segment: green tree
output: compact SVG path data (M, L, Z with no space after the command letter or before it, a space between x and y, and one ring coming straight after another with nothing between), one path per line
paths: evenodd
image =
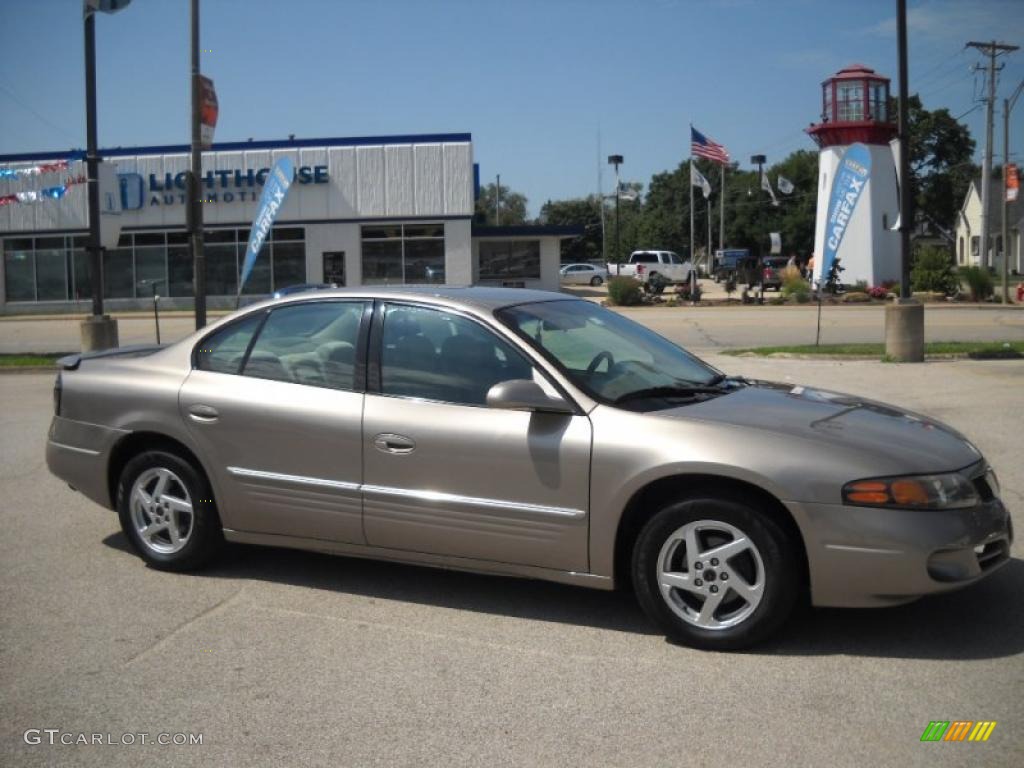
M538 223L556 226L578 226L584 229L583 236L570 240L563 240L561 244L561 259L563 263L572 262L599 261L603 260L600 201L597 195L587 197L556 201L549 200L541 207L538 219Z
M527 199L525 195L513 191L505 185L500 186L500 200L496 183L492 183L481 187L479 198L476 202L474 219L477 224L492 226L497 225L506 226L521 225L527 223Z
M908 101L908 118L910 145L909 162L918 217L928 219L946 229L954 229L956 222L956 216L971 181L978 173L978 167L971 162L976 146L968 128L955 120L946 108L929 111L923 108L920 98L915 94Z

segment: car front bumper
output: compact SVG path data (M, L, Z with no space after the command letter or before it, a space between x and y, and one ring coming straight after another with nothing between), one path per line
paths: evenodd
M968 509L950 510L900 510L824 504L794 504L790 506L803 532L808 560L812 604L819 606L842 607L873 607L905 603L925 595L947 591L968 585L988 575L1009 560L1013 534L1009 512L998 498Z

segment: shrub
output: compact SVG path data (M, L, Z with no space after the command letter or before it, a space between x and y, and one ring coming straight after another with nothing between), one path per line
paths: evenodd
M782 296L775 296L768 299L768 303L773 306L784 305L786 302L786 298Z
M868 293L868 286L867 281L863 280L858 280L852 287L853 292L864 293Z
M608 294L610 303L615 306L633 306L641 304L643 300L642 285L638 280L630 277L615 277L608 281Z
M798 269L788 267L783 271L782 280L782 295L787 298L792 298L799 303L805 303L810 300L810 287L806 281L800 274Z
M873 286L867 290L868 296L873 299L886 299L891 289L884 284L881 285Z
M994 287L992 277L987 268L976 266L969 266L960 268L959 276L968 285L971 301L983 301L993 294Z
M732 294L736 291L737 286L737 282L735 274L730 273L727 278L724 285L724 289L728 297L731 298Z
M872 299L867 292L861 291L853 291L845 294L843 299L845 303L861 303L868 302Z
M948 294L955 292L958 284L952 270L952 261L948 252L943 248L932 246L926 246L918 250L915 254L911 274L911 286L913 291L927 291Z

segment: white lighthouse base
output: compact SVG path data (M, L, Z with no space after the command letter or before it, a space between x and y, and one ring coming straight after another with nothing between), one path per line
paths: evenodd
M863 280L869 287L900 279L900 234L891 229L898 221L898 190L894 158L889 145L867 145L871 156L871 170L869 179L855 209L837 253L843 271L838 282L849 286ZM832 182L846 146L833 146L821 149L819 160L819 174L814 256L814 280L817 285L823 278L821 271L827 230Z

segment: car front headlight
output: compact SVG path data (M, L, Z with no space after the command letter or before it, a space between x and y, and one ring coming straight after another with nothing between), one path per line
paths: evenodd
M909 509L956 509L972 507L981 502L980 498L970 480L958 473L894 477L860 480L849 483L843 488L842 494L844 503L857 506L890 507Z

